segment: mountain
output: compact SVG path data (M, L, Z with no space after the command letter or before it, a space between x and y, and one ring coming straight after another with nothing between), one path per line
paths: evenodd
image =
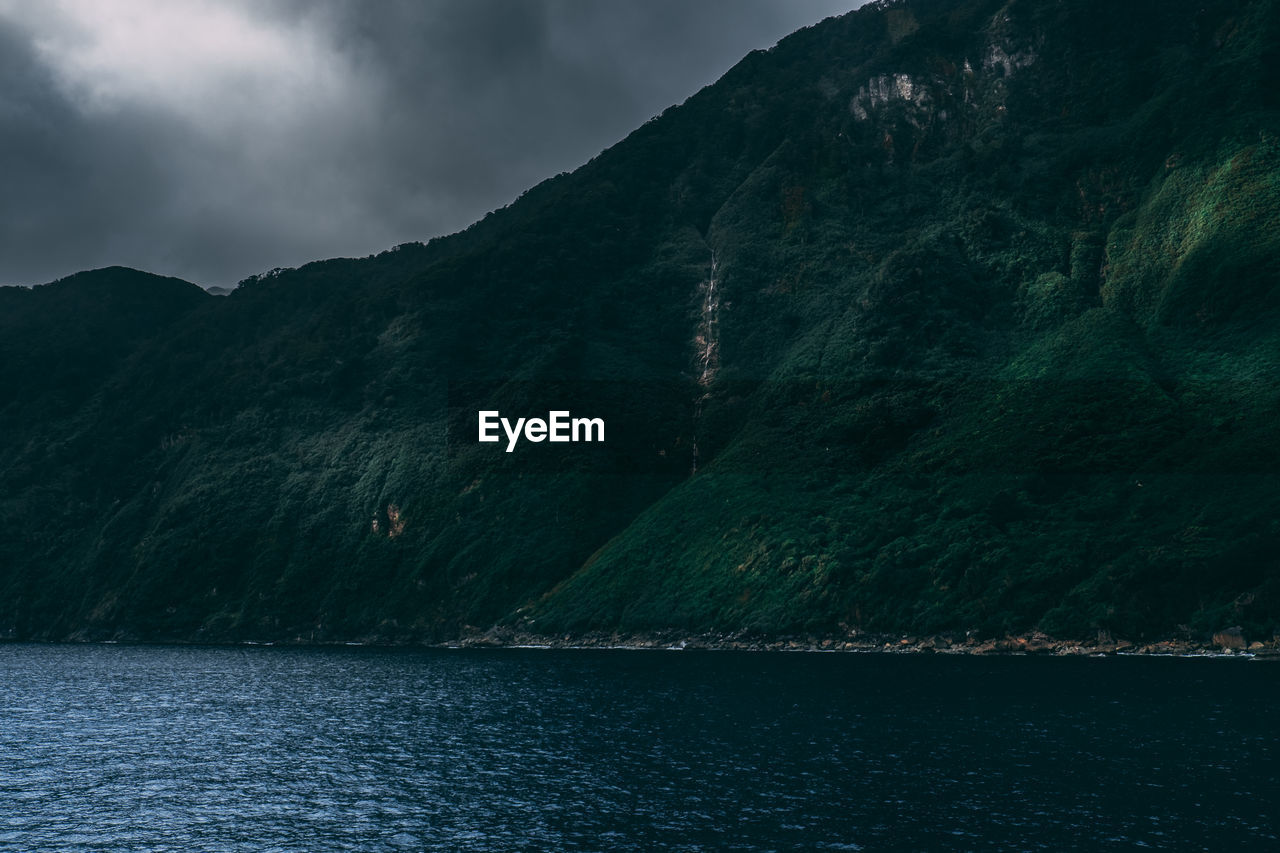
M1045 632L1062 637L1204 635L1233 624L1260 638L1280 628L1280 384L1280 13L1272 0L910 0L874 3L750 54L722 78L574 172L548 180L459 234L361 259L330 260L256 276L220 298L187 283L115 267L0 297L0 636L47 639L437 641L498 623L548 635L588 631ZM478 411L516 419L561 410L605 420L604 444L478 443Z

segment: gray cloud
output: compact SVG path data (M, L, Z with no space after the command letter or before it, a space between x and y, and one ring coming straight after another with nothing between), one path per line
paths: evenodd
M648 0L623 4L598 0L417 0L211 3L207 0L71 0L29 5L0 0L0 240L0 283L37 283L96 266L123 264L222 286L256 272L324 257L364 254L458 230L547 176L576 167L664 108L710 83L750 49L767 46L794 29L860 5L859 0Z

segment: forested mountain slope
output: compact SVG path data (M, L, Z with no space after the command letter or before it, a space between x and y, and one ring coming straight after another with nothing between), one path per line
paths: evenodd
M178 281L112 268L28 290L0 290L0 634L33 638L436 640L500 622L548 634L589 630L874 631L1159 635L1239 624L1266 637L1280 624L1280 389L1280 10L1270 0L913 0L876 4L796 33L643 127L577 171L549 180L460 234L358 260L330 260L259 276L220 298ZM605 445L477 444L476 411L538 417L557 407L606 418Z

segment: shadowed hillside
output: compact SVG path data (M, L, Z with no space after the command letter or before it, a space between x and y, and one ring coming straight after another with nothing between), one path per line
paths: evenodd
M574 172L547 181L460 234L358 260L329 260L255 277L220 299L186 283L113 267L0 298L0 633L23 638L438 640L497 622L547 634L592 630L1013 632L1037 629L1061 636L1205 634L1231 624L1264 638L1280 627L1280 385L1280 7L1272 1L910 0L876 3L752 53L721 79ZM535 417L560 407L607 420L604 446L479 444L473 439L478 409Z

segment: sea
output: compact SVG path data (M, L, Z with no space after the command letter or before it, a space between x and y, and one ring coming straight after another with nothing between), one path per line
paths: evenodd
M0 645L0 849L19 851L456 851L1189 850L1280 850L1280 664L1236 658L1016 657L761 652L508 649L503 650L10 644Z

